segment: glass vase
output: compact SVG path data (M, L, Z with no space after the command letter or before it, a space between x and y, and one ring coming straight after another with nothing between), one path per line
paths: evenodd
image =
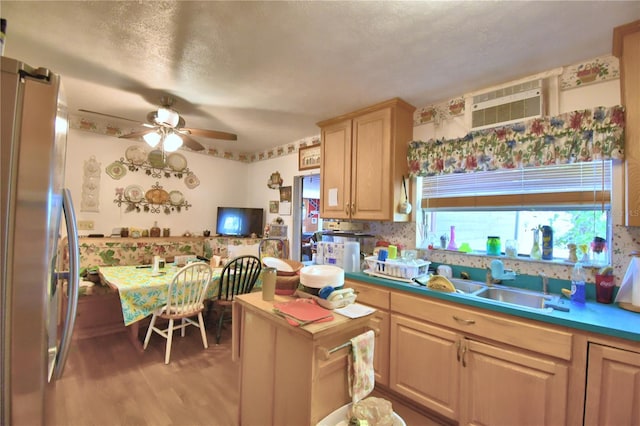
M451 226L450 231L450 238L449 243L447 247L448 250L457 250L457 246L455 240L455 226Z
M539 260L542 256L542 253L540 248L539 239L539 230L534 228L533 233L533 245L530 254L531 259Z

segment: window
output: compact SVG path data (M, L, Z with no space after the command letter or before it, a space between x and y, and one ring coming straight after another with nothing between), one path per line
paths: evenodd
M533 243L534 229L546 224L553 229L553 255L556 260L567 260L570 254L568 244L576 244L578 259L582 259L580 248L587 252L596 236L610 241L611 227L610 207L611 193L611 160L548 166L537 168L504 170L474 173L450 174L423 178L423 206L426 237L438 246L441 237L450 238L451 226L455 226L455 241L458 247L463 243L468 243L474 252L485 252L487 236L500 236L503 255L506 240L516 240L519 255L529 256ZM596 263L608 263L609 253L605 252L606 257L597 259Z

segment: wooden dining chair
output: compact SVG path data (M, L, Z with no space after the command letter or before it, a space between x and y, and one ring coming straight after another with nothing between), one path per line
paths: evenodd
M177 329L181 329L181 337L185 336L185 328L190 325L199 327L204 348L209 348L202 314L204 307L203 301L212 277L211 267L205 262L190 263L177 271L169 286L166 304L154 312L145 338L143 348L147 348L152 332L156 332L166 339L165 364L169 364L173 333ZM169 319L169 323L167 329L161 329L155 326L157 318ZM180 325L174 327L174 320L181 320ZM199 317L197 322L191 319L195 316Z
M217 297L212 303L212 307L217 313L218 317L218 321L216 333L216 344L220 342L222 328L225 317L225 313L228 312L236 295L243 294L251 292L259 277L262 267L260 259L252 255L243 255L235 258L229 261L222 270L220 278ZM230 320L230 317L226 319Z

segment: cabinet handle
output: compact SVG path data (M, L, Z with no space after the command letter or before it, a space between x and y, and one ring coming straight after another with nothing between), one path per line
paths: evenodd
M456 357L458 362L460 362L461 358L460 351L461 347L461 343L459 339L456 343Z
M461 355L462 362L462 366L465 367L466 367L466 356L467 348L466 341L462 348L462 357Z
M466 319L460 318L454 315L453 314L453 319L457 321L458 322L468 325L472 325L475 324L475 320Z
M355 213L355 203L351 203L351 215L354 215Z

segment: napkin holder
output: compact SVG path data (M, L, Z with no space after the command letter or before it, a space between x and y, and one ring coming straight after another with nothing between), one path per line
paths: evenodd
M640 252L632 252L631 254L632 258L626 271L615 300L621 308L635 312L640 312Z
M157 255L153 257L153 267L152 272L153 274L157 274L159 273L160 265L160 256L157 256Z

